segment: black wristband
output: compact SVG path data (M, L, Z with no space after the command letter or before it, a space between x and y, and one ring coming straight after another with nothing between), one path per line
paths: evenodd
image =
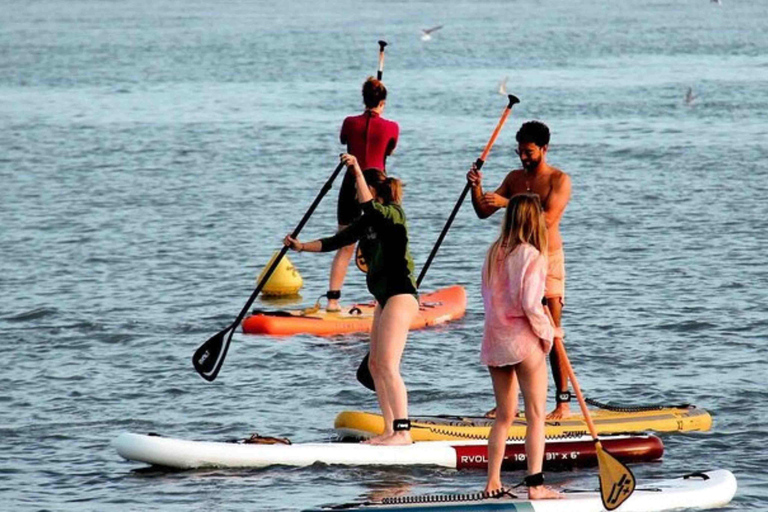
M398 431L409 431L411 428L411 423L409 419L395 419L393 422L393 431L397 432Z
M542 472L540 472L535 474L526 476L523 481L523 484L527 487L535 487L540 486L544 484L544 477Z
M567 403L571 401L572 395L570 391L567 390L563 392L558 392L556 395L556 403L558 404L563 403Z

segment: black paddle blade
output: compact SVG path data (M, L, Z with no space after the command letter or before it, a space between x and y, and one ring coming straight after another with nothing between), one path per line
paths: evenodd
M375 391L375 385L371 374L369 368L369 360L370 352L364 358L361 363L357 371L356 377L359 382L364 386L370 390Z
M195 351L192 359L195 370L206 380L210 382L216 378L223 364L234 330L234 326L230 326L210 338Z

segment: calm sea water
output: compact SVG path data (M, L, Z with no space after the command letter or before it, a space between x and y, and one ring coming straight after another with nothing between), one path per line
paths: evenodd
M366 348L365 337L272 339L237 334L221 376L211 385L198 377L189 363L193 349L237 316L261 267L298 220L338 161L338 129L344 116L361 111L359 87L376 68L378 38L389 41L384 75L391 94L385 115L401 123L401 142L388 171L404 179L414 258L422 264L463 187L465 171L482 149L506 102L494 91L506 75L509 90L522 98L483 171L491 188L515 165L513 136L523 119L543 119L553 130L549 161L572 175L574 193L563 220L568 276L565 322L569 352L588 396L630 404L691 402L713 412L712 432L665 436L665 461L633 467L639 478L671 476L697 469L726 468L736 473L740 487L731 509L768 510L766 433L768 181L768 2L725 0L720 7L705 0L490 2L263 2L6 0L0 10L0 330L5 364L0 380L0 497L9 510L298 510L303 507L381 494L470 491L483 486L484 472L419 469L344 469L325 467L252 471L145 472L118 457L109 444L121 431L156 432L189 439L228 439L260 432L309 442L331 438L334 415L345 409L376 409L374 398L354 381L354 371ZM477 357L483 321L478 276L485 248L497 232L500 216L480 222L465 204L424 283L426 289L460 282L470 293L467 316L455 324L411 334L403 366L413 413L480 413L493 404L490 381ZM331 255L293 256L305 279L304 304L324 292ZM337 185L304 229L307 240L334 230ZM367 299L362 275L351 270L344 300ZM551 475L551 481L593 485L596 470ZM427 42L420 40L420 28L446 25ZM682 101L689 86L698 97L690 106Z

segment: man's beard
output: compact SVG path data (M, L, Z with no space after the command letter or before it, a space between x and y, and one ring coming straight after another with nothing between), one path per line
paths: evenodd
M524 170L529 171L529 172L535 170L539 165L541 161L541 159L535 160L530 159L527 163L523 162L522 163Z

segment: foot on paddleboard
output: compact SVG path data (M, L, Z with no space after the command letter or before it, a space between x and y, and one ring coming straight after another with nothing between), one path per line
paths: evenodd
M531 500L554 499L563 499L564 495L546 486L542 485L541 486L531 487L528 488L528 498Z
M544 485L544 474L540 472L526 476L521 485L528 487L528 497L532 500L555 499L561 499L565 496Z
M568 403L564 402L563 403L559 403L553 411L547 415L545 419L548 421L551 420L560 420L569 418L571 415L570 407Z
M362 442L361 444L376 445L382 444L381 443L381 441L386 438L391 436L394 432L386 432L368 439Z
M496 416L496 412L497 408L495 406L494 408L484 413L484 417L489 418L495 418Z
M414 444L409 431L398 431L385 438L379 441L377 444L383 446L398 446Z

